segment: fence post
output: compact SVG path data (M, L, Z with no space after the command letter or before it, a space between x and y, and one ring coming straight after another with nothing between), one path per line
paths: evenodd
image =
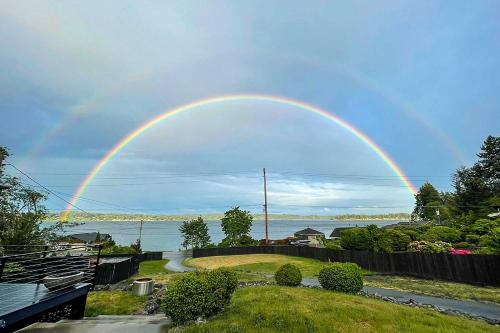
M4 257L0 257L0 281L1 283L3 271L6 263L6 258Z
M99 244L98 247L98 251L95 266L91 289L93 290L94 289L97 278L98 270L99 263L102 246L102 245Z

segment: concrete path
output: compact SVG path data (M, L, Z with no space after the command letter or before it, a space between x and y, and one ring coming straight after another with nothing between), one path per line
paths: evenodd
M100 316L89 318L85 318L78 320L64 320L54 323L36 323L17 332L30 333L112 333L116 332L125 333L166 333L171 326L171 322L169 318L164 315L142 316L139 315L135 316Z
M365 286L363 289L364 292L371 295L378 295L386 297L391 297L399 301L408 301L411 299L416 302L427 305L434 305L444 310L457 311L463 312L475 316L480 316L491 319L500 320L500 306L496 305L471 301L459 300L430 296L422 295L394 290L375 287ZM303 278L302 284L306 286L320 286L318 280L314 278Z
M191 251L169 251L167 252L163 252L163 258L171 260L165 265L166 269L173 272L187 272L195 270L195 268L184 266L182 262L186 259L191 258L192 254Z

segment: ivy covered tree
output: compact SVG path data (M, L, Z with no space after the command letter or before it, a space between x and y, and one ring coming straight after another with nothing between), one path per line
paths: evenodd
M8 175L5 170L6 162L9 156L8 150L4 147L0 147L0 245L22 245L43 244L55 237L55 231L61 228L61 224L54 224L50 227L43 227L42 222L47 216L47 210L42 202L46 199L46 194L37 191L22 184L18 178Z
M179 229L183 237L183 241L181 245L186 249L190 248L201 248L209 246L211 241L208 231L208 227L201 216L199 217L188 221L184 221L181 225Z

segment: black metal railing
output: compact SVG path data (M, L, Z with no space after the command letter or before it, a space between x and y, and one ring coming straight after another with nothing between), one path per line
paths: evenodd
M94 285L101 248L99 245L80 245L76 246L68 245L59 245L55 246L41 245L1 245L2 255L0 258L0 284L4 286L2 289L3 293L2 297L9 297L9 285L12 285L12 293L15 293L15 284L34 284L43 285L49 290L49 294L78 283L86 283Z

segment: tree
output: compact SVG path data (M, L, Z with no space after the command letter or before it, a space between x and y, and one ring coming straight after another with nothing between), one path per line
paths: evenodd
M181 245L186 249L191 246L193 248L198 248L207 247L210 243L210 237L208 231L208 227L201 216L198 218L183 222L179 229L182 234L184 239Z
M481 152L477 155L479 159L475 166L477 174L484 179L486 185L492 193L496 195L500 195L500 137L496 137L489 135L483 143L481 147Z
M49 227L42 227L42 223L47 215L47 211L42 202L46 199L46 195L24 185L15 177L10 176L5 173L5 162L10 155L6 148L0 146L0 185L4 185L0 189L0 244L5 245L18 245L43 244L55 238L55 231L61 229L61 224L55 224Z
M484 217L500 206L500 200L496 199L500 196L500 137L488 136L481 146L481 152L477 155L480 159L470 168L463 167L457 170L453 179L453 183L455 191L453 201L454 214L461 217L466 215L470 215L469 223L473 223L476 218Z
M252 226L253 218L249 211L242 210L237 206L225 212L224 216L221 220L222 229L226 236L222 243L226 246L235 246L240 245L241 242L248 243L251 238L249 234Z
M443 202L439 192L437 190L431 183L427 182L421 186L419 190L415 196L415 207L413 213L414 216L421 220L435 220L436 212L436 206L440 206Z

